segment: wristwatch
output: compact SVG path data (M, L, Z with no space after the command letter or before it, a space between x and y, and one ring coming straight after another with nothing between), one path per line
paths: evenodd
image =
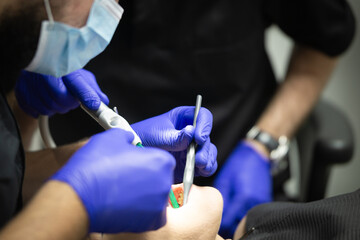
M247 140L248 139L254 140L262 144L267 148L270 153L270 159L276 162L278 162L286 157L288 153L289 149L289 141L287 137L285 136L280 136L277 140L268 133L259 129L258 127L254 126L249 131L246 136Z

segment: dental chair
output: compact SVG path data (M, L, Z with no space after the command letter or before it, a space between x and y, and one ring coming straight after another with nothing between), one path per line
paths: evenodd
M339 109L325 100L320 100L308 118L302 125L298 131L294 140L291 145L290 151L287 163L277 174L274 179L275 195L275 200L286 200L300 202L306 202L318 200L324 198L331 169L334 165L348 163L353 156L355 139L351 125L345 114ZM292 180L291 186L286 186ZM293 189L286 191L286 187Z

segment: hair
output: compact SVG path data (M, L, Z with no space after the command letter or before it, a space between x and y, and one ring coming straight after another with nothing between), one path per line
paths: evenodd
M4 10L0 17L0 55L3 60L0 69L0 83L3 88L4 92L8 92L13 88L19 73L24 68L29 64L35 54L37 47L41 25L42 20L47 17L43 5L43 0L39 0L37 1L26 1L22 6L10 7Z

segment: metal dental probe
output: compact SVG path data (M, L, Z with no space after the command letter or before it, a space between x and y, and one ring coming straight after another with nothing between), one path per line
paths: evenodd
M185 205L187 202L191 186L192 186L193 182L195 167L195 152L196 144L193 140L193 142L191 142L187 150L186 163L184 171L183 179L184 193L184 197L183 204ZM196 122L199 111L201 107L202 97L201 95L197 95L196 102L194 117L193 124L194 128L196 128Z

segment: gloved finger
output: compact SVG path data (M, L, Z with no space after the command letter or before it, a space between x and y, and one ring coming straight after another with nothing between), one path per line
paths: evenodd
M231 237L231 228L228 219L229 219L228 212L229 206L231 206L232 202L232 192L233 194L232 187L232 183L229 178L223 178L225 177L220 175L216 178L215 182L215 186L220 192L223 198L224 204L222 218L219 233L222 237L227 238ZM223 219L226 218L226 220Z
M117 128L113 128L97 134L91 137L89 141L83 148L91 148L96 147L92 145L96 145L97 142L102 142L107 143L103 146L111 148L115 148L120 145L126 144L130 146L134 138L134 136L131 132L127 131Z
M212 160L213 159L209 159L209 151L211 150L211 146L210 139L209 139L202 145L198 145L196 149L195 162L195 166L200 169L203 169L207 166L208 162Z
M197 144L202 145L206 140L209 136L212 128L212 124L213 118L211 113L208 109L204 108L200 108L196 123L197 136L195 136L195 140ZM181 106L183 107L178 107L170 111L170 119L174 124L176 129L180 129L188 125L193 125L195 107L189 106Z
M174 125L175 129L180 130L189 125L193 125L194 111L195 107L183 106L179 107L177 107L173 109L168 112L169 116L170 122Z
M162 137L161 135L161 141L157 141L157 147L159 147L165 150L170 151L182 151L186 149L187 149L193 138L194 132L194 127L189 125L184 128L180 130L176 130L174 129L170 130L166 130L165 135L164 133Z
M195 171L195 176L199 176L208 177L214 174L218 166L218 164L216 160L214 163L209 162L208 166L206 167L211 170L207 170L196 168Z
M207 177L213 175L217 169L217 162L216 158L217 154L217 150L214 144L211 143L210 148L212 149L209 153L209 159L211 159L203 170L203 176Z
M211 133L213 121L213 117L211 113L208 109L202 107L199 112L196 123L195 134L195 142L199 145L203 145L209 137L210 133Z
M54 101L52 100L53 99L49 100L49 96L43 95L41 99L38 100L41 102L41 103L37 105L38 112L42 115L52 116L53 115L56 113L63 113L64 111L64 107L59 105Z
M195 165L198 170L197 173L198 173L202 176L206 176L204 177L210 176L216 171L217 167L217 149L214 144L210 143L210 139L209 137L203 146L198 146L195 158Z
M53 83L49 84L53 86L47 86L45 90L42 94L41 101L44 107L46 107L49 111L50 115L52 115L56 113L65 113L72 109L73 109L79 106L79 102L74 98L66 88L61 79L57 79L53 81L55 82Z
M66 86L74 96L76 96L78 100L88 108L92 110L96 110L99 108L101 100L96 91L88 84L88 80L86 78L87 76L83 74L82 69L75 71L67 75L62 78Z
M33 117L34 118L38 118L39 114L39 112L28 105L24 99L20 97L18 97L18 93L16 90L15 93L17 100L18 104L23 111L27 114Z
M89 84L96 92L100 98L102 102L103 102L107 105L109 104L109 100L106 94L102 92L102 91L99 86L96 79L95 75L91 72L84 69L82 69L81 72L81 74L83 74L85 79L87 79Z
M17 92L27 99L26 103L29 108L33 108L36 112L45 115L52 115L58 112L66 112L69 110L78 106L78 102L70 93L67 89L63 82L61 78L57 78L52 76L28 72L24 70L22 71L17 83L16 92Z
M39 84L44 84L43 87L33 88L30 94L28 95L30 99L29 100L30 104L28 105L33 106L33 107L38 113L42 115L46 115L50 116L54 114L52 110L51 105L53 100L50 95L47 89L47 84L42 83L44 82L39 82Z
M246 215L247 210L249 210L253 205L253 204L246 201L241 192L235 192L235 193L227 202L226 206L224 206L223 217L223 221L225 225L229 226L234 224L235 222L235 227L239 221L243 218L242 217Z
M41 100L43 92L44 85L47 85L43 81L40 74L33 73L22 70L18 79L16 83L15 90L15 94L20 107L28 114L32 115L34 117L38 117L39 111L44 114L48 114L48 108L43 106Z
M36 118L39 116L39 112L31 106L30 102L32 98L31 99L28 95L29 90L24 87L24 85L19 83L19 81L17 81L15 87L15 96L17 100L18 104L23 111L29 115L35 118Z
M70 91L66 86L62 78L57 78L50 76L46 76L45 74L44 78L48 78L46 80L47 84L46 86L48 91L47 91L50 96L49 98L53 101L49 101L53 104L51 107L58 112L64 113L79 106L79 101L74 97Z
M233 184L233 180L232 176L227 173L226 169L226 165L225 168L221 169L221 170L215 179L214 183L214 187L219 190L222 195L224 203L224 206L227 205L231 198Z
M77 108L80 104L80 103L76 98L72 96L69 91L65 90L64 94L62 95L55 96L52 91L53 102L50 102L50 107L54 113L65 113L69 111L70 110Z

